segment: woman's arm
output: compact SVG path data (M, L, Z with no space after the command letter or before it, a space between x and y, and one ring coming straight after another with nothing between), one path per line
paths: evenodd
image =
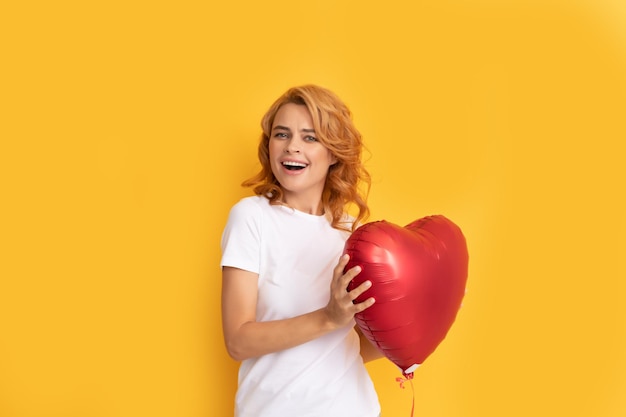
M360 353L363 359L364 363L378 359L384 357L384 354L375 346L367 339L358 326L355 326L355 329L359 337L360 341Z
M224 267L222 271L223 280L222 291L222 320L225 343L229 356L238 361L290 348L307 342L348 324L355 314L371 306L375 301L370 298L358 304L351 302L371 286L368 280L351 291L346 291L348 284L360 271L358 265L343 274L343 270L348 261L348 256L343 256L335 268L331 285L331 295L328 305L321 309L289 319L264 322L256 322L256 307L258 294L257 283L258 277L255 273L231 267Z

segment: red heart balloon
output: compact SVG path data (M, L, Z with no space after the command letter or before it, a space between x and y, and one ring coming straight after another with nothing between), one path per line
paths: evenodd
M466 241L459 227L444 216L436 215L416 220L403 228L385 221L378 221L362 225L347 240L344 252L350 255L350 260L345 269L360 265L363 271L350 282L349 291L369 279L373 286L354 301L359 302L373 296L376 301L374 305L355 316L355 320L366 337L383 352L385 356L400 368L405 376L411 378L415 369L432 353L446 336L458 313L465 291L468 272L468 254Z

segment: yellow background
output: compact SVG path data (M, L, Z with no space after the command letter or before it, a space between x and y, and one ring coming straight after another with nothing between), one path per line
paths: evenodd
M125 2L115 1L4 2L0 8L0 172L1 176L0 329L0 417L231 416L237 366L223 349L219 310L219 238L230 206L249 192L238 185L257 170L256 149L260 117L275 98L291 85L313 82L334 90L350 105L370 151L367 164L373 176L370 220L385 219L402 225L428 214L443 213L459 224L466 234L471 255L467 297L449 336L414 375L416 417L521 416L626 416L626 223L624 151L626 132L626 6L622 0L290 1ZM386 417L409 416L412 397L410 387L402 391L394 379L400 374L388 361L369 365Z

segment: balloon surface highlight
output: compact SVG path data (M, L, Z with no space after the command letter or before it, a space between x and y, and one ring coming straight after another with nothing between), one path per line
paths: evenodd
M354 301L360 302L372 296L377 301L374 305L355 316L355 320L363 333L385 356L400 368L405 376L412 378L414 371L437 347L446 336L456 317L465 293L469 258L465 237L458 226L442 215L434 215L419 219L403 227L384 221L371 222L360 226L346 242L344 253L349 254L350 260L345 270L358 265L363 269L349 284L348 291L369 279L373 286Z

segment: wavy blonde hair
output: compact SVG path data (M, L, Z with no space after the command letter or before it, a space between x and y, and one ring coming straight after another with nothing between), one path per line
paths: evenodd
M261 121L262 133L258 149L258 157L262 167L260 172L242 183L243 187L252 187L255 194L267 197L271 204L282 204L283 190L272 172L269 159L269 144L271 129L276 115L281 106L287 103L305 105L312 117L316 137L332 154L338 162L330 166L322 194L322 203L325 214L329 216L332 227L342 230L353 231L369 216L369 209L366 202L371 183L371 179L361 160L364 147L361 135L354 125L349 108L330 90L314 85L305 85L292 88L287 91L273 103ZM346 208L351 205L356 206L356 214L353 222L346 220Z

